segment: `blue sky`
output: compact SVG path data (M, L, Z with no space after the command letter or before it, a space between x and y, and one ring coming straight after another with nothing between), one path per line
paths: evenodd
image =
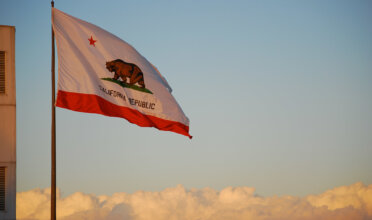
M99 26L128 42L159 69L173 88L173 94L190 120L190 133L195 137L191 140L183 136L150 128L141 128L121 119L57 109L57 185L65 196L77 191L98 194L111 194L115 192L156 191L182 184L187 188L210 187L217 190L230 186L251 186L261 195L304 195L321 192L327 189L360 181L366 184L372 184L372 98L372 25L372 1L162 1L86 1L56 0L55 7L69 14ZM17 133L17 191L50 187L50 94L51 14L49 1L16 1L0 0L0 24L16 26Z

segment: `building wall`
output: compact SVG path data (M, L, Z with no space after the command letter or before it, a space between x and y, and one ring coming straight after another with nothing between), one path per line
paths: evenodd
M5 91L0 91L0 167L5 167L5 205L0 210L0 220L16 220L16 101L15 78L15 27L11 26L4 26L0 25L0 51L5 51Z

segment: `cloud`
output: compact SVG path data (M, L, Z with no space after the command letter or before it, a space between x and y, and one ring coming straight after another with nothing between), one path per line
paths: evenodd
M116 193L111 196L99 196L77 192L65 198L57 197L57 218L63 220L120 220L124 219L133 220L223 220L279 220L283 219L290 220L303 220L318 219L323 220L334 219L345 220L343 219L364 220L372 219L372 185L366 186L361 183L356 183L349 186L343 186L332 189L318 195L311 195L304 197L282 196L262 197L255 195L255 189L250 187L228 187L220 191L209 188L187 190L181 185L158 192L151 192L139 191L132 194L122 193ZM49 219L50 201L50 189L35 189L25 192L17 193L17 219L26 220L36 219L40 220Z

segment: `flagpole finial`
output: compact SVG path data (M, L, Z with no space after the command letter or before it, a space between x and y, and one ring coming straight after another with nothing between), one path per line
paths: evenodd
M51 3L51 7L55 8L54 7L54 0L52 0Z

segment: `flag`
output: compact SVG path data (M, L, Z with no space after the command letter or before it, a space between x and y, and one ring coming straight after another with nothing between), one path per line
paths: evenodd
M157 69L129 44L110 33L95 25L69 15L52 7L52 24L56 39L58 60L58 78L56 106L80 112L95 113L108 116L124 118L130 122L142 127L154 127L160 130L170 131L190 137L189 130L189 120L185 115L175 99L171 94L172 90L167 82Z

